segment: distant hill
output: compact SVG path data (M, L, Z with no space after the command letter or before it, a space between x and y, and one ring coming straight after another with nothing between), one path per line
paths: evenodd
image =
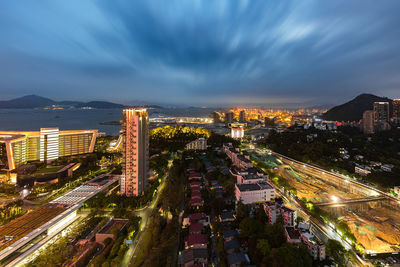
M92 102L82 103L77 105L77 107L85 107L98 108L105 109L120 108L124 108L125 106L121 104L117 104L109 102L103 101L90 101Z
M29 95L25 96L7 101L0 101L0 108L25 108L29 109L30 108L43 107L55 104L55 101L54 101L50 99L34 95Z
M125 105L113 103L112 102L100 101L83 102L77 101L55 101L51 99L35 95L29 95L6 101L0 101L0 109L24 109L43 108L48 107L53 105L57 105L67 107L78 108L87 107L101 109L123 108L126 107Z
M384 97L380 97L372 94L361 94L352 100L348 102L338 106L333 107L323 114L323 118L326 120L339 121L358 121L362 119L363 112L367 110L373 110L373 103L382 101L390 103L390 110L392 110L392 100L388 98Z

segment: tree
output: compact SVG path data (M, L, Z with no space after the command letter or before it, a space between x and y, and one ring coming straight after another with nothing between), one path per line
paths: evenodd
M333 260L335 262L340 266L345 266L346 258L346 250L341 244L341 243L336 240L330 239L329 239L326 245L326 251L327 253Z
M262 233L263 229L263 224L257 220L247 217L241 221L239 227L240 231L240 235L243 237L251 238L259 236Z
M240 201L237 204L236 212L237 216L237 220L240 221L241 221L245 218L249 216L249 211L247 206L245 205Z
M259 239L257 243L257 246L256 246L259 252L264 256L265 256L269 253L271 248L270 247L269 243L267 239Z

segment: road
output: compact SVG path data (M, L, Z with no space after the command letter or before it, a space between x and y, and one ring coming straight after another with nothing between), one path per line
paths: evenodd
M157 205L162 192L165 186L165 180L168 175L168 171L163 178L160 184L157 189L157 193L156 196L149 205L145 207L135 211L133 211L135 215L141 217L141 221L138 232L135 237L132 244L129 248L121 262L120 266L124 267L130 265L131 262L133 262L136 256L137 250L144 236L144 234L148 228L148 222L149 218L153 212ZM172 159L168 163L168 169L170 169L172 165Z

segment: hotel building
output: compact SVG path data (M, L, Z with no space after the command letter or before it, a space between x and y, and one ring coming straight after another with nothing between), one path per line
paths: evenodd
M232 125L231 123L231 137L235 139L240 139L244 137L244 124L237 123L233 123Z
M121 194L128 196L137 196L142 194L148 183L148 165L149 151L148 153L149 145L149 117L147 111L144 109L125 109L123 112L123 120L121 133L123 137L122 145L123 157L123 164L121 182Z
M57 128L41 128L40 131L0 131L0 170L11 171L26 163L32 161L38 161L47 162L61 157L89 153L93 152L98 130L69 130L61 131Z

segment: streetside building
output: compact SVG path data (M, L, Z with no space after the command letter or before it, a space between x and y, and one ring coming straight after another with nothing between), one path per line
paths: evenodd
M11 171L30 161L40 161L45 162L57 159L60 157L77 155L93 152L98 130L68 130L60 131L59 128L41 128L40 131L0 131L0 169L7 171Z
M121 185L121 195L125 195L129 197L141 195L148 184L148 178L149 138L149 117L146 109L125 109L123 112L123 118L121 134L123 135L122 151L123 153L122 174L120 183Z

